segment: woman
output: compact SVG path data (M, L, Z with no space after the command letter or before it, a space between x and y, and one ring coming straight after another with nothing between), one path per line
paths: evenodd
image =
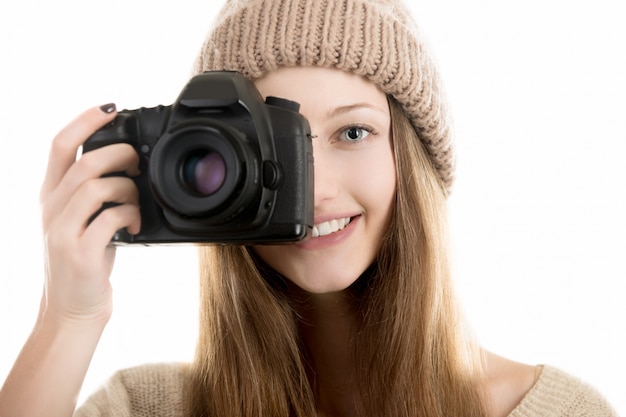
M476 416L569 415L611 415L611 409L594 390L554 368L519 364L481 350L465 333L451 287L446 238L445 199L452 183L453 161L449 125L438 76L405 10L394 1L229 1L201 51L196 70L237 70L254 80L261 94L285 97L299 102L312 127L315 165L315 226L305 241L289 246L201 247L201 330L196 359L190 366L168 365L148 366L122 371L77 411L77 415L309 416L468 415ZM43 213L48 260L46 286L38 323L0 394L1 415L71 415L88 363L111 312L110 273L115 252L107 245L112 234L123 227L136 234L140 227L137 191L129 178L101 176L110 172L137 173L137 155L127 144L112 145L89 153L75 162L76 149L94 131L115 117L113 104L87 110L55 138L42 191ZM106 201L120 202L88 224L87 219Z

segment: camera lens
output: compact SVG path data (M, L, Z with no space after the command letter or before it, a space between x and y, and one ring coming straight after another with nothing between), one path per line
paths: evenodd
M251 204L258 193L261 175L259 162L253 148L247 145L245 136L234 128L212 119L210 125L205 119L195 123L187 122L163 134L153 148L149 165L149 178L156 199L168 215L188 219L200 219L205 224L213 223L218 224L240 212Z
M221 155L216 152L206 151L198 151L191 154L184 162L182 166L182 175L185 185L193 191L203 196L207 196L216 192L223 185L226 175L226 165Z

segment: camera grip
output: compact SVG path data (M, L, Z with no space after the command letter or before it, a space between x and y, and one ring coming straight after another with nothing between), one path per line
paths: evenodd
M137 136L137 128L135 118L129 111L120 111L115 119L95 132L83 143L82 152L84 153L109 145L119 143L128 143L132 145L133 138Z

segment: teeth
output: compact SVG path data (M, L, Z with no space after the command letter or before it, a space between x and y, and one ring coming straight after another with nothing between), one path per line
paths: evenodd
M325 236L343 229L350 223L350 217L335 219L315 225L312 229L312 237L318 237Z

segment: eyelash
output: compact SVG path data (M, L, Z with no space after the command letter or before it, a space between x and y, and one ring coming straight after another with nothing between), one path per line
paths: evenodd
M376 131L371 127L366 125L360 124L356 124L354 125L350 125L345 127L340 130L338 135L340 140L344 142L351 143L359 143L365 140L369 135L376 134ZM361 138L357 139L350 139L346 137L347 132L354 129L359 129L362 136L365 131L365 136Z

